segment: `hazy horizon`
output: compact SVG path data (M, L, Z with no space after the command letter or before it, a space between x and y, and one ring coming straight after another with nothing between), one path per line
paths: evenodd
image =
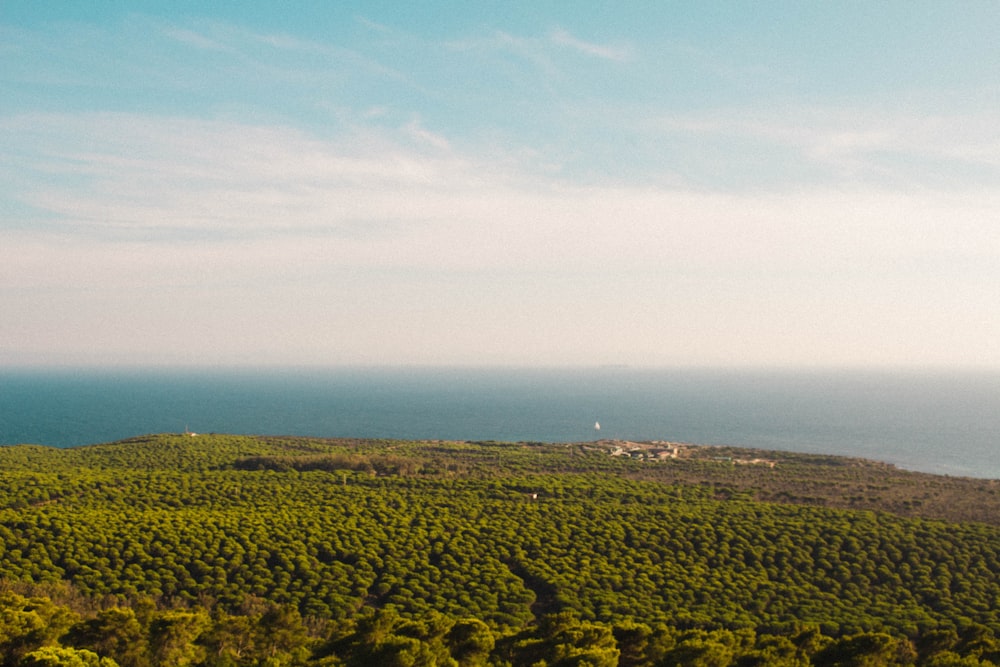
M125 4L7 1L0 8L0 368L497 367L1000 369L1000 80L1000 5L992 3L578 3L567 9L535 3L215 3L139 1Z
M432 372L479 372L542 373L611 372L620 371L634 373L689 373L747 375L762 374L771 375L862 376L869 374L876 376L923 376L948 375L971 376L1000 374L1000 367L963 365L873 364L812 365L744 364L711 365L673 364L649 365L615 364L471 364L381 363L306 363L296 364L276 363L182 364L166 362L158 364L140 363L39 363L0 365L0 372L17 373L37 373L158 374L241 374L266 373L285 374L323 374L341 372L379 373Z

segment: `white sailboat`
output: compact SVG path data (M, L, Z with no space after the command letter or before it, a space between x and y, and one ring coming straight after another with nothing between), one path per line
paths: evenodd
M598 432L601 428L600 423L597 421L595 421L594 429Z

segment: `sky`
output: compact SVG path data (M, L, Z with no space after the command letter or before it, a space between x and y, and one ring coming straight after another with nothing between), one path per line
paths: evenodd
M331 365L897 367L1000 368L1000 22L1000 3L989 1L691 2L248 2L0 0L0 366L327 366Z

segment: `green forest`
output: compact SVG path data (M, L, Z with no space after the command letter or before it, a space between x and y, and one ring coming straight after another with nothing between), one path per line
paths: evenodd
M165 434L68 449L23 445L0 448L0 667L75 665L104 667L337 665L562 666L1000 665L1000 482L912 473L872 461L730 448L602 441L572 444L369 440Z

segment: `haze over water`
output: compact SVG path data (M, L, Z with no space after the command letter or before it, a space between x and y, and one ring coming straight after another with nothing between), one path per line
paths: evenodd
M329 437L527 441L583 441L607 438L721 444L862 457L886 461L908 469L952 475L1000 478L1000 372L779 371L721 370L553 369L345 368L341 369L24 371L0 371L0 444L33 443L61 447L105 442L147 433L184 431Z

